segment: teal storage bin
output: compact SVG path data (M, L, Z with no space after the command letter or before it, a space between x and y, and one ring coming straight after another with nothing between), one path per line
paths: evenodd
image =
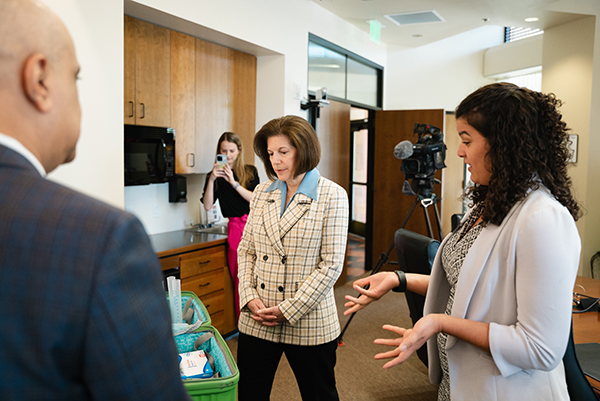
M237 394L237 384L239 380L239 372L237 366L229 348L218 330L210 325L211 320L207 310L195 293L191 292L182 291L181 295L182 301L182 309L189 298L192 298L192 302L203 320L201 326L194 332L175 336L175 342L179 353L193 352L196 339L207 331L212 332L214 337L203 343L199 349L211 354L215 361L215 370L220 373L221 377L206 379L190 379L182 381L188 393L194 401L235 401ZM198 320L195 312L194 317L194 323Z
M195 293L190 291L181 291L181 304L182 312L185 305L189 298L192 298L192 302L197 313L194 312L193 323L197 322L200 317L202 320L201 326L211 326L211 320L210 315L204 305ZM167 291L166 296L169 301L169 295Z

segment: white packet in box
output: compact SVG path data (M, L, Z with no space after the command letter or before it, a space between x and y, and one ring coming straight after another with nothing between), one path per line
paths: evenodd
M196 351L182 354L179 354L179 359L180 375L183 380L189 379L210 378L213 376L213 371L203 350Z

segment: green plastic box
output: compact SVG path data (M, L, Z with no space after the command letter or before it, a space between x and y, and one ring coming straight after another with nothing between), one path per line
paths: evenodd
M179 353L191 352L196 350L194 348L194 343L198 337L208 331L213 333L214 337L201 345L199 349L209 352L215 358L215 370L221 374L220 378L200 379L192 379L184 380L184 385L188 393L194 401L235 401L237 393L237 384L239 380L239 371L230 350L225 341L217 329L210 325L211 322L210 317L205 307L195 293L192 292L182 291L181 295L182 301L182 308L190 297L197 310L202 316L203 321L200 327L194 332L175 336L175 340ZM193 320L196 321L196 315Z

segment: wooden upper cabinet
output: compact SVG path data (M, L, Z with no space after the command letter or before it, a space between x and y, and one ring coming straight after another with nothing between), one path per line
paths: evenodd
M126 123L133 123L140 125L170 127L171 123L170 68L170 31L165 28L126 16L125 17L125 107L124 114ZM130 103L134 104L133 111Z
M254 157L252 141L255 133L256 95L256 57L251 55L198 39L196 43L196 132L197 138L203 138L197 141L196 152L200 172L206 173L212 170L218 138L226 131L231 131L237 134L243 142L245 163L253 164Z
M253 141L256 130L255 124L256 106L257 58L252 55L234 50L233 74L231 83L233 116L232 114L232 129L241 139L243 143L244 157L245 164L254 164L254 160Z
M176 174L202 173L198 168L196 152L196 143L195 132L196 128L195 117L196 108L195 77L195 38L172 30L170 34L171 44L171 126L175 129L176 143Z
M196 149L199 168L205 173L211 171L213 167L217 142L223 132L232 130L230 96L230 81L233 74L232 65L232 50L196 38L196 136L203 139L198 142Z
M126 15L124 18L124 124L135 124L135 70L135 26L136 20Z
M125 16L124 37L125 62L124 67L124 123L175 128L176 156L176 174L207 173L213 169L217 141L223 132L232 131L242 138L244 158L247 164L254 164L253 141L255 129L257 61L255 56L221 46L127 16Z

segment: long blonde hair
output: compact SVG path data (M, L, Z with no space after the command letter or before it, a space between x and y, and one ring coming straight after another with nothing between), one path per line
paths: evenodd
M233 163L233 170L237 178L240 185L246 188L250 181L253 177L253 172L250 166L247 166L244 162L243 153L242 142L238 135L232 132L224 132L220 137L217 145L216 154L220 154L222 142L226 141L232 143L234 143L237 147L239 152L236 158Z

